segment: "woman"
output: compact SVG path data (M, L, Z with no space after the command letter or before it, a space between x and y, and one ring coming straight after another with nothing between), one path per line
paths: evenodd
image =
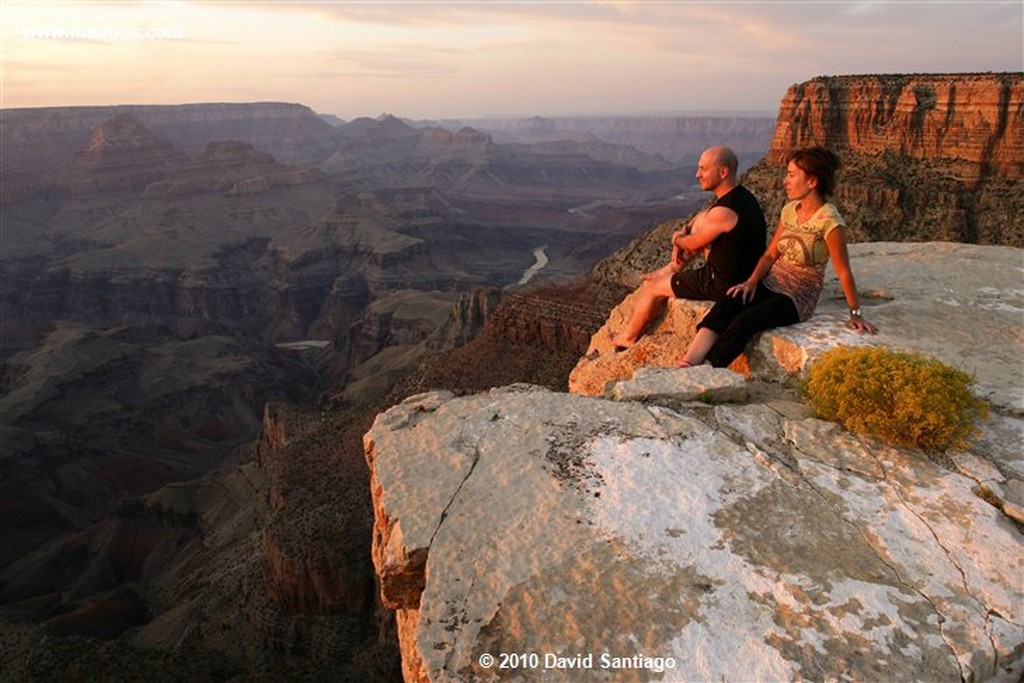
M728 288L726 297L714 305L698 326L698 330L679 367L690 367L707 361L716 367L726 367L741 354L753 335L768 328L788 325L807 320L812 315L822 290L826 265L830 258L850 309L849 327L861 333L875 334L877 328L863 318L854 277L850 268L844 232L845 222L834 205L827 202L834 188L836 171L840 165L839 157L820 146L792 152L788 158L784 185L789 201L782 210L779 224L767 249L747 281Z

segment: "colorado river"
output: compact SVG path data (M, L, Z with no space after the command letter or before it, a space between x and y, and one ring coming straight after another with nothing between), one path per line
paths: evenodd
M319 349L327 346L332 342L317 340L306 340L302 341L279 343L275 345L279 348L294 350L302 350Z
M548 264L549 260L546 254L547 244L534 249L534 254L536 261L531 267L526 270L517 284L522 285L526 284L542 269Z

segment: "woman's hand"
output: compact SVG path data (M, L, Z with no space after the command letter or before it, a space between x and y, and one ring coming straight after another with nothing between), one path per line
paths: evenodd
M743 303L747 303L752 299L757 288L757 282L749 280L729 288L726 293L730 296L740 296Z
M873 335L877 333L877 328L872 324L859 315L852 315L847 322L847 327L861 334L867 333Z

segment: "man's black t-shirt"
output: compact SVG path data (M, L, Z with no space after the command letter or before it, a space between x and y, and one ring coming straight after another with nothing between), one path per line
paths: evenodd
M710 245L710 252L706 265L695 270L683 270L673 274L671 285L675 298L717 301L725 296L727 289L746 280L752 272L766 247L766 224L761 207L755 196L742 186L737 186L713 203L711 207L722 206L730 209L738 215L738 220L733 229L718 236Z
M738 185L727 193L715 201L712 207L720 206L731 209L739 216L736 226L731 230L718 236L711 245L708 266L712 269L714 278L723 280L725 288L741 283L749 277L766 248L767 227L762 208L754 195L742 185Z

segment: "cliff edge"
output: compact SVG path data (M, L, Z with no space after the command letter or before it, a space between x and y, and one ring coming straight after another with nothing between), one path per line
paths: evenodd
M776 363L754 357L743 376L728 369L650 367L609 382L601 396L569 395L520 384L465 398L438 391L415 396L380 415L364 439L375 515L373 558L385 605L396 611L405 680L773 680L849 678L853 680L1017 680L1024 669L1024 461L1019 404L1021 317L1018 250L965 245L857 245L877 251L854 255L859 277L890 261L904 264L907 279L871 309L883 332L936 347L976 364L980 390L996 409L970 447L938 463L921 454L852 435L812 416L785 382L770 382ZM968 254L978 265L977 279L949 278L952 263ZM682 340L665 336L647 354L667 357ZM814 346L815 334L794 335L802 352ZM968 324L954 316L959 309L980 314ZM818 321L836 331L839 320Z
M1019 681L1024 671L1024 404L1022 252L1021 118L1022 74L824 77L793 86L782 103L772 150L743 177L772 217L779 215L783 155L793 147L822 143L839 151L845 163L836 200L850 224L850 250L866 316L882 328L878 337L860 337L842 328L846 307L831 275L812 321L760 335L733 369L674 369L706 304L675 301L632 350L615 354L608 337L629 315L630 296L613 311L570 377L571 394L518 384L469 397L434 391L415 396L379 415L364 439L374 511L373 560L385 606L395 610L406 681L518 680L920 680ZM824 349L843 343L869 343L923 352L972 373L993 414L966 449L936 458L855 436L811 415L791 382ZM595 268L595 283L634 288L641 273L660 264L676 221L668 221Z
M850 262L857 281L865 317L880 328L876 336L860 335L844 327L848 311L843 293L831 266L826 269L825 285L813 318L800 324L767 330L752 341L731 368L746 375L775 380L803 372L821 353L839 344L881 346L930 355L974 375L979 395L1001 410L1024 416L1024 364L1022 360L1024 293L1020 285L1024 254L1020 249L939 242L929 243L875 243L850 244ZM637 293L632 293L613 309L606 323L593 336L587 354L580 359L569 378L570 392L601 396L608 382L627 379L643 366L675 367L682 358L697 324L710 307L710 302L672 300L663 317L653 322L635 346L625 352L615 353L610 339L629 319Z

